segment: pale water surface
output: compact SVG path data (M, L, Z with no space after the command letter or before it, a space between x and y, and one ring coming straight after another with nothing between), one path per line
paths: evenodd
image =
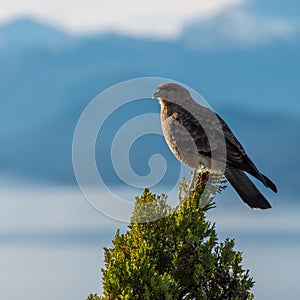
M101 274L100 269L103 265L103 246L109 246L116 228L125 229L126 225L108 218L98 213L85 199L77 188L4 185L0 190L1 207L0 214L0 299L61 300L69 299L76 300L85 299L90 292L101 293ZM236 249L244 251L244 266L249 268L256 282L254 290L255 299L297 299L300 292L299 278L300 262L300 205L295 201L272 199L273 209L265 212L251 210L242 204L232 191L228 190L216 199L218 206L209 212L209 218L216 223L218 233L221 240L228 236L236 239Z

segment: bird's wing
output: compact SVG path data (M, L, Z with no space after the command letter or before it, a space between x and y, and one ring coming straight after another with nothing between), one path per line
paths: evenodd
M188 111L182 108L177 109L176 120L184 126L193 138L197 147L199 153L216 159L220 161L224 161L228 164L241 169L253 175L262 181L265 182L265 181L261 174L246 153L246 151L225 122L220 116L210 109L195 102L194 104L190 106Z
M194 141L195 144L199 153L209 156L210 156L211 152L211 148L205 127L207 123L203 124L202 120L199 116L194 114L187 110L182 108L183 107L178 107L172 117L174 119L182 125L183 125Z
M217 125L215 120L214 124L216 132L215 134L216 138L215 140L218 145L214 147L220 147L222 144L222 139L220 135L224 136L226 143L226 161L227 165L229 165L247 172L262 182L266 187L271 188L275 192L277 192L277 188L275 184L267 177L260 172L252 161L247 154L245 150L241 144L230 129L226 122L217 114L207 108L204 108L205 113L209 116L214 113L217 118L219 123Z
M212 150L219 151L215 149L217 149L224 146L224 142L225 140L226 156L226 162L234 166L242 169L246 171L250 168L251 169L255 169L255 171L259 172L252 161L247 155L245 150L241 144L235 136L225 121L216 113L210 109L202 106L202 115L203 123L206 124L207 132L213 136Z
M246 155L245 151L242 146L231 131L228 126L223 119L212 110L196 103L192 113L197 121L196 123L200 123L199 131L195 134L196 138L196 143L201 153L203 146L203 141L205 141L205 147L209 148L210 155L213 155L216 159L224 161L232 160L235 161L242 161L242 157Z
M245 161L250 162L254 165L251 161L242 145L241 144L230 129L226 122L218 115L216 114L217 117L220 124L221 129L222 127L222 132L219 134L223 134L224 137L226 142L226 148L227 162L233 165L238 166L245 163Z

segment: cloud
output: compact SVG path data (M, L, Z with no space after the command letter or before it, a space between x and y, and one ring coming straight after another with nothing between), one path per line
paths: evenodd
M197 17L212 17L227 9L244 3L247 0L191 0L187 1L177 0L154 0L150 1L144 0L87 0L83 1L65 0L12 0L8 1L4 0L0 0L0 5L6 8L0 10L0 21L6 21L15 17L27 15L45 21L59 25L68 30L74 33L80 33L106 31L111 31L118 32L129 35L154 37L162 39L166 39L173 38L179 35L184 26L188 21Z
M273 41L289 39L291 37L300 32L300 25L297 20L289 19L273 16L262 16L248 11L244 8L237 8L239 9L230 10L214 16L210 18L198 18L186 26L185 30L183 30L181 37L189 46L199 48L215 48L227 46L251 47L269 43Z
M42 21L55 24L70 32L75 34L104 32L109 31L137 37L149 37L157 39L175 39L181 36L182 40L194 47L204 47L213 48L221 46L254 46L270 42L275 40L288 38L298 32L299 24L295 21L279 17L258 15L250 11L249 0L191 0L187 1L177 0L93 0L78 1L70 0L9 0L0 0L0 7L6 7L0 10L0 23L21 16L30 16Z

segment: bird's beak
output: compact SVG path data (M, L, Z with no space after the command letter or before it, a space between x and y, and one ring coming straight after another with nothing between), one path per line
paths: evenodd
M155 91L153 95L152 94L152 99L154 99L159 97L159 92L157 89L156 93Z

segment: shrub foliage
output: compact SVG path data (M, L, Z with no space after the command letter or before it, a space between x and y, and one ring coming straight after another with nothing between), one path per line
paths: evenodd
M102 271L103 275L103 296L91 295L86 299L92 300L135 299L139 300L146 299L152 300L161 299L234 299L238 300L245 299L254 299L251 290L254 284L248 270L244 270L241 264L242 260L242 253L234 250L234 240L227 239L223 242L218 242L217 234L214 225L206 219L206 212L214 207L211 203L203 207L200 205L209 173L201 171L195 190L190 196L186 196L178 208L172 209L167 203L167 197L163 195L158 196L145 189L142 196L136 198L136 204L128 231L122 234L117 230L111 248L105 248L105 267ZM162 217L152 222L142 222L149 218L149 214ZM140 210L139 203L149 203L148 209ZM205 197L214 197L211 191Z

